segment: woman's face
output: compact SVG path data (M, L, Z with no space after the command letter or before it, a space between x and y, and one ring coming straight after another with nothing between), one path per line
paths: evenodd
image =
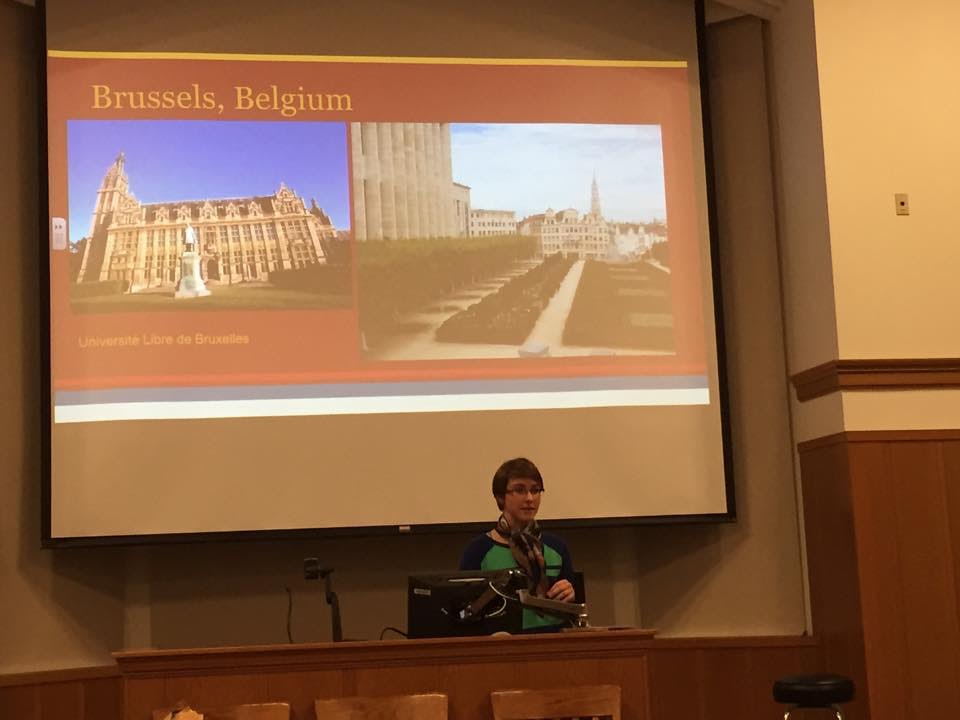
M540 506L542 489L535 480L523 478L516 478L508 481L504 497L504 503L503 514L512 528L521 528L534 520Z

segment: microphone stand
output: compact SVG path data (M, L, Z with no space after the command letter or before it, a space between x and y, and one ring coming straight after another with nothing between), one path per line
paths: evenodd
M571 623L571 627L578 629L585 629L590 627L587 607L586 603L570 603L532 596L526 589L520 589L518 593L518 600L523 607L561 617Z
M332 642L339 642L343 640L340 608L338 597L332 586L332 578L333 568L321 568L318 558L304 558L304 577L308 580L322 579L324 583L324 590L325 600L331 609Z

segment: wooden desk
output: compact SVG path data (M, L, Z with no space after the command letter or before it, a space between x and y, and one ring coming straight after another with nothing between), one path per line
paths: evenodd
M385 695L415 692L440 691L450 696L450 720L484 720L491 717L489 694L492 690L520 687L543 688L574 684L619 684L623 692L623 720L667 720L671 718L723 720L777 717L778 708L770 696L771 681L782 674L820 669L819 645L811 638L654 639L647 629L517 636L356 642L177 650L128 651L115 654L122 678L125 720L149 720L152 710L186 699L196 706L215 707L248 702L285 701L291 704L294 720L313 720L312 704L315 698L354 695Z

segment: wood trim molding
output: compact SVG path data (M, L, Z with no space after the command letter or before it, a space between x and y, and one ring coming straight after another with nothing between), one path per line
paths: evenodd
M109 678L116 678L120 676L120 671L117 665L85 667L11 674L0 674L0 687L8 687L82 681Z
M570 659L636 655L640 647L646 648L654 633L651 629L500 637L495 636L283 645L119 652L114 654L123 676L236 673L240 668L245 672L262 672L375 668L432 664L541 660L555 658L559 654Z
M771 19L779 13L786 0L717 0L718 3L734 9L738 11L759 17L765 19Z
M844 359L832 360L790 376L796 391L798 400L805 401L839 391L862 390L889 390L951 388L960 388L960 358L916 358L912 359Z
M839 444L882 442L938 442L960 440L960 429L917 429L915 430L870 430L846 431L801 442L797 444L798 452L802 453L822 447Z
M651 651L700 649L777 648L816 647L819 640L809 637L762 637L653 639L653 630L600 630L591 632L543 634L525 636L456 638L387 641L375 641L175 650L123 651L114 655L124 677L147 677L202 674L207 675L246 673L378 668L401 666L549 660L561 656L568 659L632 657Z

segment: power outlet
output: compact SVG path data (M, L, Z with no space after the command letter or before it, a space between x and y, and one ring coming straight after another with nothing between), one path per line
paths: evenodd
M895 204L896 214L904 216L909 215L910 211L908 194L904 193L895 193Z

